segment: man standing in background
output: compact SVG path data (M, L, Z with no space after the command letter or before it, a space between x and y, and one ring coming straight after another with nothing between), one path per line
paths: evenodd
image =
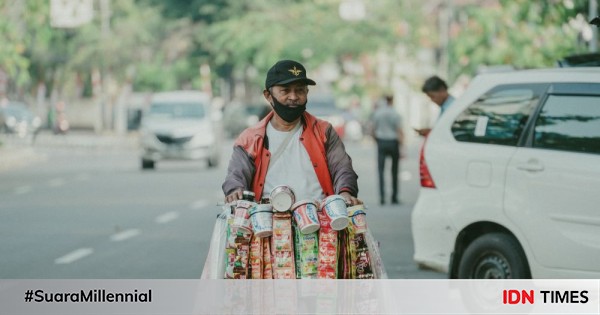
M398 181L399 167L399 161L401 154L401 146L404 141L401 118L394 108L393 103L393 96L389 95L385 97L386 102L385 106L379 106L373 114L372 121L373 135L377 143L378 167L380 202L381 206L385 204L385 188L384 171L386 158L390 157L392 161L391 171L392 187L391 204L399 204L399 185Z
M451 105L454 100L454 97L448 93L448 87L445 81L437 76L432 76L425 81L422 87L422 91L437 105L440 107L440 112L439 116L441 116L446 109ZM423 129L414 129L418 134L422 136L427 136L430 132L432 128L425 128Z

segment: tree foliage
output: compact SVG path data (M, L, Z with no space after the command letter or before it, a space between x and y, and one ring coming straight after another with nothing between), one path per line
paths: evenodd
M199 69L204 65L210 65L214 89L219 89L218 79L250 81L261 85L262 73L279 58L292 58L302 61L313 70L325 62L338 64L342 72L345 59L360 62L381 52L393 55L399 45L408 52L405 57L417 59L421 49L436 49L442 34L437 23L438 11L431 8L451 2L435 0L393 0L365 1L365 15L363 20L348 21L341 18L338 9L343 0L256 0L250 1L228 0L110 0L111 13L107 29L100 13L100 0L94 0L96 14L92 22L75 29L51 28L49 21L49 0L0 0L0 68L7 73L15 89L31 93L40 82L60 89L77 77L89 85L91 74L99 70L119 83L131 82L136 90L161 90L191 86L197 88L202 84ZM483 65L509 64L522 68L553 66L558 57L583 51L579 30L570 24L578 13L587 13L587 0L552 0L539 2L522 0L462 1L453 8L452 22L448 30L449 40L448 50L439 52L449 56L450 73L453 78L461 74L473 75ZM359 86L370 83L358 80Z
M452 63L450 72L455 76L462 74L474 74L481 66L500 65L511 65L517 68L551 67L562 57L571 54L584 52L586 48L578 41L578 30L569 26L569 22L576 18L577 14L586 11L587 1L575 1L571 7L564 4L568 1L548 1L502 0L497 5L482 7L471 5L459 8L456 13L456 22L453 26L450 52Z

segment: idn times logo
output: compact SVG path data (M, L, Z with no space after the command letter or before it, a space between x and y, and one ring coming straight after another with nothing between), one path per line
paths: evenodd
M556 290L538 290L537 295L535 290L519 290L511 289L502 291L502 303L514 305L519 304L536 304L536 296L539 303L541 297L541 303L548 304L583 304L588 303L589 299L588 296L589 292L586 290L568 290L564 291Z

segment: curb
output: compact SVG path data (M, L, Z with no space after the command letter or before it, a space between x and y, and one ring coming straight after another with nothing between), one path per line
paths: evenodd
M101 135L85 132L75 132L64 135L55 135L51 133L42 132L33 138L27 138L19 139L11 137L0 137L0 171L5 171L26 166L26 165L48 159L46 155L42 153L46 149L64 149L89 150L116 151L126 149L134 149L138 147L138 139L136 135L119 136L109 134Z
M52 148L69 148L92 149L117 149L136 148L138 144L138 140L137 136L127 135L128 136L106 135L100 135L89 133L71 133L64 135L57 135L45 133L40 133L35 139L33 144L35 147Z
M46 159L46 156L38 153L33 148L29 147L19 147L2 145L0 148L0 171L4 171L13 169L23 167L32 163L42 161Z

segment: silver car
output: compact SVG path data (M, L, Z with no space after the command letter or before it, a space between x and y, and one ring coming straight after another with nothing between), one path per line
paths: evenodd
M0 133L14 134L21 138L30 135L32 135L38 132L41 126L41 119L30 111L24 103L18 102L9 102L4 105L0 105Z
M148 109L143 116L141 126L141 144L142 148L141 165L142 169L153 169L159 160L206 160L209 167L214 167L218 165L220 156L220 134L217 123L213 119L209 94L196 91L173 91L153 94L152 100Z

